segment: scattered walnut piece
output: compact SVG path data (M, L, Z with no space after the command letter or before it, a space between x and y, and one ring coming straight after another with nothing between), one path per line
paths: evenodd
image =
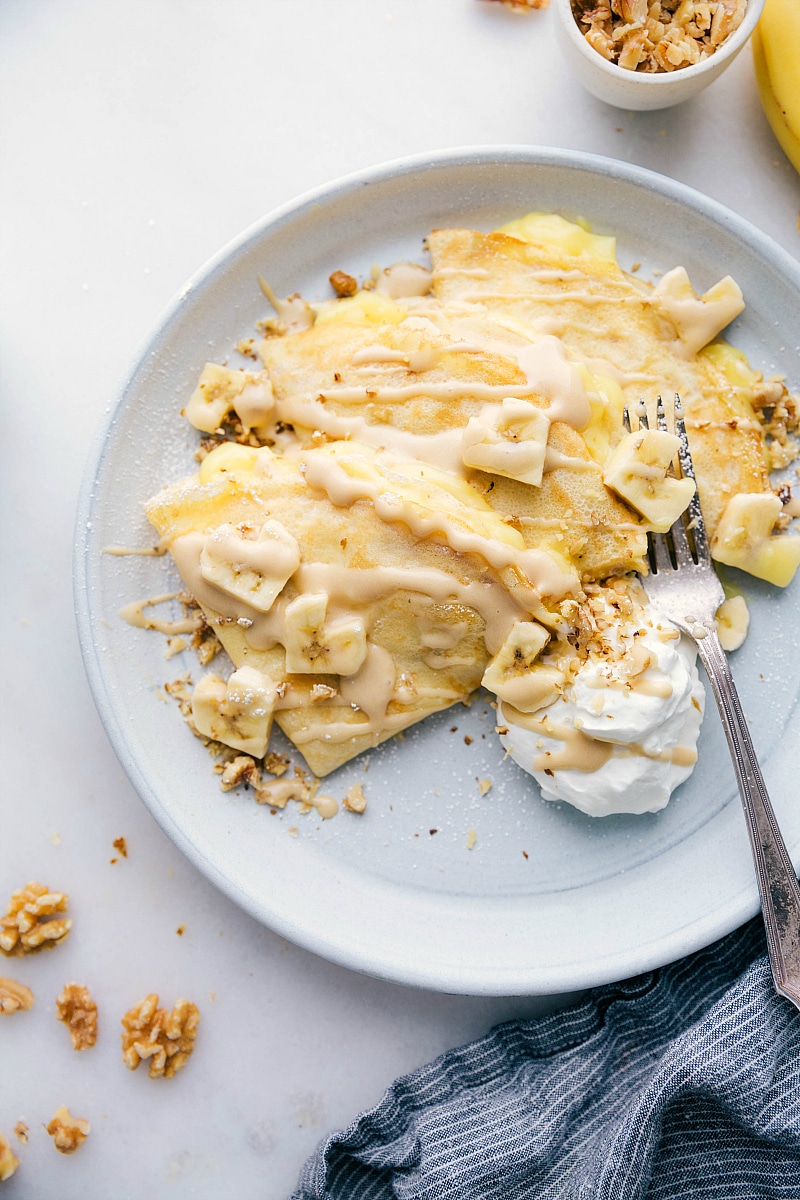
M85 1119L73 1117L66 1106L61 1106L56 1112L46 1128L47 1133L54 1138L55 1147L61 1154L70 1154L75 1152L86 1139L90 1131L90 1123Z
M512 12L524 13L534 10L545 9L549 7L550 0L499 0L503 5Z
M347 810L356 813L363 813L366 808L366 799L364 795L362 784L354 784L349 788L343 801L343 807Z
M0 976L0 1014L10 1014L21 1010L25 1011L31 1008L34 1002L33 992L25 985L9 978Z
M288 769L290 765L290 761L287 757L276 752L269 752L263 760L263 767L269 773L275 776L282 776Z
M1 1131L0 1134L0 1182L9 1179L15 1172L20 1164L20 1162L12 1151L10 1144Z
M247 784L254 788L258 787L261 781L261 773L255 760L250 755L238 755L225 764L221 771L220 785L223 791L229 791L243 783Z
M72 924L71 919L56 915L67 911L69 899L65 893L50 892L44 885L31 881L25 887L13 893L5 916L0 919L0 951L7 955L21 955L35 952L46 946L53 946L67 937Z
M149 1074L151 1078L170 1077L183 1068L194 1047L200 1016L198 1008L188 1000L182 998L177 1001L171 1012L158 1008L158 994L151 994L131 1008L123 1017L122 1056L126 1066L134 1071L142 1060L150 1059Z
M56 1000L56 1017L69 1028L73 1049L80 1050L94 1046L97 1038L97 1005L86 987L75 982L68 982Z
M128 856L127 845L125 837L122 836L115 839L112 844L116 850L120 853L122 857L127 858Z
M28 1137L29 1127L21 1120L16 1123L14 1129L14 1133L19 1140L24 1143L28 1143Z
M476 843L477 839L477 835L475 829L468 829L467 834L467 849L472 850Z
M481 796L486 795L491 789L493 785L491 779L486 778L478 779L478 789Z
M357 280L352 276L340 270L336 270L330 275L329 280L338 297L348 297L354 295L358 288Z

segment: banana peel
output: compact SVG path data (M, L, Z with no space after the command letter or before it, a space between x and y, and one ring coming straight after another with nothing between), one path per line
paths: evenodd
M753 56L756 78L762 105L773 132L795 169L800 173L800 0L766 0L764 10L752 36Z

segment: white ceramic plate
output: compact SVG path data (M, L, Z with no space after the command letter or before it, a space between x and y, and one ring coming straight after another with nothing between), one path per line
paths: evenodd
M76 606L86 668L101 717L124 768L151 812L192 862L243 908L287 937L344 965L396 981L458 993L513 994L572 991L661 965L712 941L756 913L758 904L745 829L719 722L710 704L695 774L660 815L590 819L567 806L543 803L532 780L501 755L488 705L449 709L331 776L324 787L340 798L352 781L364 782L369 808L360 818L346 812L324 823L291 807L275 816L245 793L221 793L207 754L186 728L176 706L158 697L163 683L196 665L178 658L165 662L162 637L128 627L116 615L124 603L172 589L177 579L167 559L104 556L103 546L153 544L141 503L162 485L194 470L195 434L178 414L205 360L226 358L266 311L256 278L262 272L281 296L300 289L309 299L329 295L328 274L336 267L360 273L404 257L424 261L422 240L431 227L457 224L487 229L534 208L587 217L596 231L617 234L622 265L639 260L647 270L685 264L700 291L728 272L739 281L749 306L729 335L765 371L797 371L794 342L800 325L800 267L774 244L729 211L676 183L626 164L573 153L525 148L493 148L450 152L381 166L303 197L251 228L198 273L168 310L137 364L89 462L80 504L76 557ZM796 686L798 587L783 593L748 579L742 582L753 613L752 633L733 665L778 815L795 861L800 855L800 812L790 780L797 743ZM477 780L489 778L494 786L481 796Z

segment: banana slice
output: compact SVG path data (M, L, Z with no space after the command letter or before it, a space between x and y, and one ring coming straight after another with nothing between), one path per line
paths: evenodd
M232 409L236 412L245 430L265 425L273 411L275 402L270 379L267 371L253 372L231 369L212 363L206 363L200 376L198 383L187 404L185 414L190 423L201 432L212 433L218 429Z
M736 650L744 643L749 629L750 615L744 596L735 596L727 599L721 604L715 615L718 636L723 649L728 652Z
M330 624L326 623L328 600L327 592L303 594L287 606L285 613L284 644L286 655L286 670L291 673L327 673L351 676L364 664L367 653L366 629L362 620L356 617L349 617Z
M782 535L772 536L772 531L783 506L775 494L759 493L755 494L736 494L728 502L711 543L711 554L719 562L736 567L777 586L786 586L792 579L800 563L800 537Z
M691 479L678 479L667 475L668 468L676 454L679 444L677 436L663 430L640 430L625 436L616 448L606 466L604 473L604 482L643 516L650 528L657 532L666 532L685 509L694 495L695 485Z
M276 693L273 682L261 672L251 667L241 667L230 676L227 683L217 674L207 674L196 685L191 699L192 717L199 732L205 736L258 758L265 754L269 742Z
M515 398L504 398L499 406L486 406L478 417L471 417L462 434L462 459L466 466L508 477L537 487L541 485L550 425L550 421L544 412L528 401Z
M685 268L680 266L669 271L659 280L650 297L651 305L668 317L675 326L679 341L687 355L694 355L722 331L745 307L741 290L731 276L726 276L701 296L697 296Z
M267 520L257 532L245 526L221 525L206 538L200 558L200 572L203 578L231 596L244 600L247 604L261 612L268 612L288 580L298 568L300 561L299 545L292 534L278 520Z
M535 661L550 638L549 632L537 622L519 621L514 623L506 640L485 671L482 681L483 685L501 700L524 712L533 712L556 699L565 681L563 673L557 668Z

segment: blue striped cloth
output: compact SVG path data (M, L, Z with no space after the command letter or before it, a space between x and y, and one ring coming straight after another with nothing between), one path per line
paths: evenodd
M775 992L765 954L760 917L713 946L662 969L619 984L597 988L579 1005L542 1018L505 1023L483 1037L394 1082L378 1105L326 1139L306 1165L291 1200L639 1200L800 1200L800 1013Z

